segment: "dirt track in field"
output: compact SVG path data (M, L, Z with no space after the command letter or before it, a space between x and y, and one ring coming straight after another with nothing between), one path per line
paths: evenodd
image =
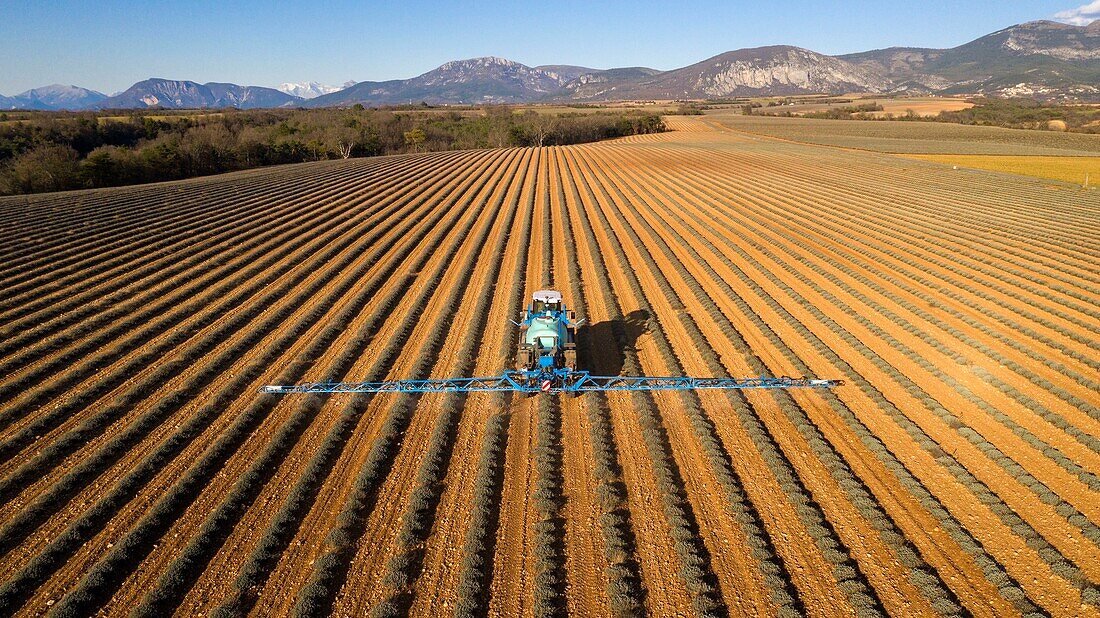
M1100 613L1100 195L994 174L743 134L705 117L673 117L670 132L578 146L438 153L288 166L152 186L0 200L0 596L0 614L39 615L77 610L146 615L366 615L377 607L418 615L529 615L550 607L585 616L619 613L746 615L999 615L1038 612L1067 617ZM831 392L616 393L554 398L491 395L265 396L257 389L271 383L492 375L511 366L519 305L544 286L559 288L587 321L580 348L595 372L661 375L808 375L846 380ZM504 423L498 450L485 448L496 422Z

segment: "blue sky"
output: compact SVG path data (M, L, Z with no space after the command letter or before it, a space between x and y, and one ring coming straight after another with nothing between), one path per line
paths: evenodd
M13 95L32 87L55 83L72 84L114 93L148 76L271 86L286 81L318 81L327 84L412 77L454 59L496 54L527 64L574 64L596 68L643 65L659 69L677 68L732 49L772 44L793 44L832 55L890 46L952 47L1008 26L1078 8L1088 13L1093 1L1007 0L815 0L576 2L571 0L533 3L490 1L447 4L414 0L402 2L163 1L159 0L44 1L0 0L0 94Z

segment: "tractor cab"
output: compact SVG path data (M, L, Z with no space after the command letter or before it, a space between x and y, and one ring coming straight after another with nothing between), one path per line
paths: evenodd
M534 293L531 313L537 315L547 313L556 314L562 312L562 296L560 292L555 290L541 290Z

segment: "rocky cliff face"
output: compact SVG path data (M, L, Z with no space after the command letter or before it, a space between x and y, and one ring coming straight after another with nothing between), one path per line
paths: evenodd
M152 78L135 84L125 91L101 102L100 106L104 108L132 108L155 107L177 108L208 107L213 98L208 89L198 83L184 80L170 80L158 78Z
M1043 55L1071 62L1095 60L1100 60L1100 21L1094 22L1088 26L1080 27L1049 21L1038 21L1015 26L984 37L975 42L986 40L992 44L998 45L1008 53L1023 55Z
M558 75L543 70L535 69L514 61L497 57L478 58L448 62L434 70L408 81L409 87L452 87L458 85L478 83L487 84L498 82L511 85L517 88L534 93L547 93L557 91L564 83Z
M534 68L547 74L553 77L563 84L570 82L584 75L599 72L600 70L572 65L541 65Z
M788 95L818 92L886 91L891 83L879 73L847 61L792 46L772 46L728 52L689 66L624 84L618 88L617 95L626 97L655 99L710 98L767 94Z
M712 97L738 96L766 91L778 94L793 94L813 92L840 92L852 90L878 92L888 90L891 83L881 76L849 62L796 47L778 46L731 52L700 63L699 75L690 84L694 89Z
M571 98L582 99L615 98L620 88L651 79L662 72L644 67L628 67L597 71L593 71L579 76L567 83L565 87L570 93Z
M920 89L948 94L980 94L996 96L1053 98L1072 97L1095 100L1100 93L1100 20L1088 26L1075 26L1049 21L1038 21L1018 25L998 31L952 49L893 48L848 55L841 58L877 72L891 82L893 92Z
M891 83L891 91L911 91L920 90L932 92L946 88L953 84L950 80L927 73L926 66L935 61L943 54L943 50L920 48L909 48L898 47L841 56L837 58L853 63Z
M413 79L366 83L309 101L312 106L363 104L374 105L428 102L447 104L508 103L561 100L687 99L853 92L968 93L1007 96L1076 96L1090 99L1100 95L1100 22L1084 28L1049 22L1034 22L1009 28L952 49L894 48L835 57L792 46L773 46L731 51L683 68L662 72L640 67L587 72L571 78L579 67L549 66L535 69L503 58L490 57L450 62Z

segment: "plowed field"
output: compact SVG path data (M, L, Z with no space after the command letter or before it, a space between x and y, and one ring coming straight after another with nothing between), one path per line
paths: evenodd
M769 138L696 117L670 117L668 133L577 146L437 153L283 166L180 183L0 199L0 615L447 615L878 615L1100 615L1100 194L1047 182ZM845 380L834 390L587 394L582 397L474 395L260 395L263 384L491 375L512 364L518 311L534 289L556 286L587 323L579 334L580 362L594 373L715 376L802 375Z

